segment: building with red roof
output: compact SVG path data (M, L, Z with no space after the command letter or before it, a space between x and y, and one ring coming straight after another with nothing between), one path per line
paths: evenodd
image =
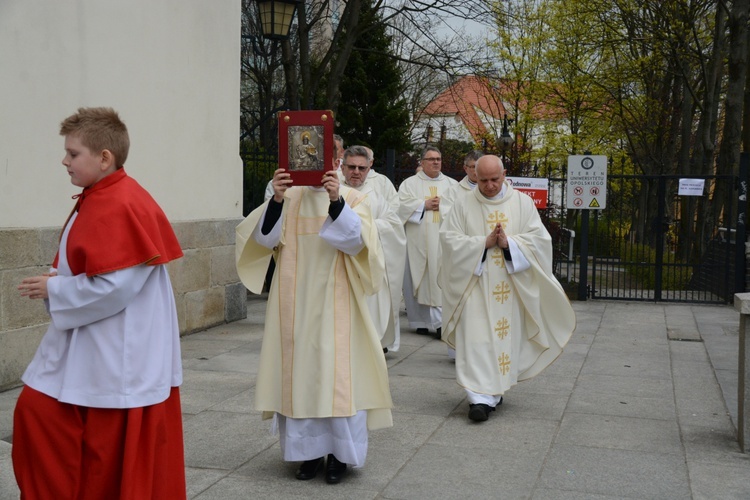
M461 78L434 98L415 119L413 130L412 139L415 144L437 143L443 140L450 139L481 144L486 138L496 138L500 136L504 117L513 115L508 104L502 101L502 82L475 75L468 75Z

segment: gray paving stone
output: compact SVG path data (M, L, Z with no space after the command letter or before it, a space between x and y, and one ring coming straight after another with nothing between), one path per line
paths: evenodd
M568 412L563 419L554 445L573 446L626 450L679 455L683 453L678 424L673 420L662 420L601 415L581 414Z
M648 398L669 399L673 399L673 384L671 380L659 378L646 378L634 376L629 376L598 374L582 374L577 380L574 394L589 393L607 393L622 396L632 396Z
M20 492L16 485L11 458L11 444L0 440L0 500L15 500L19 498Z
M560 421L564 412L570 396L569 394L561 394L555 395L535 393L528 392L524 393L516 393L513 388L505 394L502 408L502 412L514 418L534 418L555 420Z
M13 412L17 398L21 391L22 387L18 387L0 393L0 441L5 440L9 443L13 427Z
M552 420L513 417L506 413L502 405L490 414L488 421L480 423L471 422L467 417L468 405L458 410L437 429L430 439L429 443L449 447L474 449L485 448L499 450L529 450L544 451L548 450L558 431L559 423Z
M423 354L420 350L406 358L409 362L404 362L393 365L389 369L389 376L393 377L402 376L424 378L431 378L455 380L455 363L448 358L447 352L443 353Z
M646 378L671 379L671 374L668 355L653 355L623 351L616 352L598 349L594 344L581 371L582 374L612 375Z
M194 498L228 475L228 471L224 470L186 467L186 472L187 494L188 498Z
M257 373L260 354L260 342L258 341L257 349L250 346L239 347L234 349L211 356L202 356L197 359L192 359L182 365L186 368L204 371L233 372L246 374L250 378L254 378Z
M395 411L409 413L413 413L425 415L437 415L445 417L451 413L457 405L465 399L465 392L455 381L455 376L448 378L413 377L395 374L396 370L391 369L389 378L392 398Z
M468 421L466 393L455 381L455 364L448 360L444 343L410 331L403 310L401 351L386 354L393 402L394 427L370 432L367 464L351 472L341 485L327 485L322 476L306 483L293 478L298 464L283 462L277 436L271 435L270 426L253 407L255 377L265 321L265 296L248 296L247 318L182 337L184 382L181 388L189 499L285 498L324 499L412 499L519 498L544 500L646 498L750 498L750 456L740 453L731 416L736 409L737 374L731 356L736 349L738 316L732 307L595 301L573 302L578 327L562 355L538 377L519 383L506 392L504 403L482 424ZM13 408L20 388L0 393L0 500L18 497L10 465L10 440ZM669 331L688 330L692 320L704 342L668 341Z
M185 433L185 461L187 467L229 470L236 469L256 455L277 442L277 437L270 434L269 426L259 425L259 419L257 415L229 412L204 411L184 423Z
M437 498L457 499L469 497L474 498L528 498L536 481L544 451L538 450L516 450L512 452L491 448L456 448L428 444L421 448L409 461L383 492L383 498L414 499Z
M628 498L681 499L690 498L691 494L688 479L688 470L681 455L642 452L628 450L556 445L545 462L540 481L540 487L579 492L585 494L607 495L615 492Z
M213 371L184 369L183 374L183 386L181 390L182 414L196 414L209 409L232 397L250 389L254 381L245 373L226 373Z
M575 491L554 490L552 489L539 488L534 490L531 500L610 500L625 499L629 497L610 495L604 495L583 493Z
M233 500L249 498L269 499L310 500L326 499L330 500L373 499L378 495L377 491L367 491L354 489L346 483L337 485L327 485L321 478L311 481L297 481L293 479L276 483L253 481L247 478L232 476L223 479L196 497L195 500Z
M686 459L689 463L697 462L735 467L750 466L750 455L741 453L735 430L733 427L714 428L699 426L681 425L681 432L682 440L685 450Z
M512 388L513 394L520 394L531 393L556 395L567 394L573 391L577 380L575 376L554 373L550 370L545 370L542 374L530 379L522 381Z
M573 393L565 412L583 413L603 415L674 421L676 416L676 409L672 398L650 398L612 392L597 392L577 390Z
M211 409L217 411L244 413L252 413L258 415L259 422L261 413L253 409L255 387L228 398L219 403L212 406Z
M735 499L739 500L748 498L748 475L743 476L747 471L747 465L736 467L710 463L694 462L688 463L693 498L697 500L720 499Z

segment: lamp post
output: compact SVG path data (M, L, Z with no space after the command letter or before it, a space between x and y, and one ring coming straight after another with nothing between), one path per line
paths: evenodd
M255 0L257 8L262 37L274 41L270 50L274 50L276 41L282 41L289 38L291 26L297 7L303 0ZM269 54L261 50L261 37L253 33L240 35L242 39L250 41L254 54L260 57L268 57ZM279 111L288 107L286 105L269 110L264 114L261 110L262 117L240 137L243 138L249 135Z
M501 149L503 162L505 165L505 161L506 157L505 154L508 148L512 146L514 142L514 139L509 132L508 125L513 123L513 119L508 119L507 115L503 115L503 124L501 136L498 138L498 142Z
M273 96L274 71L278 68L274 54L277 43L288 39L297 7L303 0L254 0L258 15L257 19L247 18L246 30L251 32L241 34L241 40L250 42L255 58L248 58L249 72L254 74L258 89L257 100L249 113L249 119L243 121L241 140L251 136L256 147L260 143L270 151L276 150L276 135L271 119L278 111L289 108L286 103L282 106L276 106L276 100ZM257 176L263 175L262 170L265 166L265 160L260 152L256 151L245 159L243 186L244 194L243 213L247 214L263 201L263 187L250 182L248 172L253 172ZM271 39L270 48L266 51L266 45L262 43L263 39ZM256 130L260 133L259 143L255 143Z
M255 0L257 8L261 33L263 38L277 41L282 41L288 39L291 26L297 6L303 0ZM253 51L256 56L263 56L268 55L260 49L261 38L258 34L242 34L241 38L251 41Z
M261 24L262 33L265 38L273 40L284 40L288 38L290 29L297 6L303 0L256 0Z

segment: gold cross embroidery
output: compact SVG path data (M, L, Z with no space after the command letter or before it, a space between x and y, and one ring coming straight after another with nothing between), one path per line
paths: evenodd
M495 247L491 255L491 258L495 264L501 268L505 268L505 264L504 257L503 253L499 248Z
M503 281L494 288L493 294L497 302L503 303L509 298L510 294L510 287L507 282Z
M425 196L425 200L432 198L434 198L438 196L438 187L436 186L429 186L430 196ZM440 214L439 210L435 210L434 212L433 210L433 222L435 223L439 223L440 221Z
M506 375L509 372L511 363L509 355L506 353L502 353L498 358L499 368L502 375Z
M490 230L494 230L497 224L500 223L502 224L504 229L506 227L508 220L505 213L501 213L496 210L488 215L487 222L490 228Z
M509 331L509 322L505 316L502 320L498 320L498 321L494 329L498 337L502 340L508 335Z

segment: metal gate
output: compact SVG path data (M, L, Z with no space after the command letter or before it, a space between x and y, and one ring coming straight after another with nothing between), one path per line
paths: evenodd
M682 196L678 194L680 175L644 176L608 174L607 208L600 210L565 210L566 178L549 178L548 208L540 211L554 242L554 271L571 298L582 300L599 298L628 300L715 303L732 303L734 293L745 292L746 274L745 254L748 164L750 155L742 153L739 176L684 176L705 181L703 196ZM244 213L261 204L266 184L276 166L275 157L269 154L243 151L245 167L245 190ZM396 165L394 152L389 152L382 170L397 186L403 178L414 174L413 165Z
M672 175L652 176L608 175L607 208L600 210L558 210L557 226L564 229L552 234L555 241L555 273L567 288L570 296L582 300L589 298L704 303L731 303L735 292L745 292L745 216L747 204L747 184L738 180L748 178L741 172L739 176L683 176L692 179L703 179L705 183L702 197L679 195L680 176ZM566 193L564 188L554 189L554 180L564 185L565 179L552 179L550 193ZM742 171L747 172L747 158L743 154ZM564 200L558 200L558 207L565 206Z

